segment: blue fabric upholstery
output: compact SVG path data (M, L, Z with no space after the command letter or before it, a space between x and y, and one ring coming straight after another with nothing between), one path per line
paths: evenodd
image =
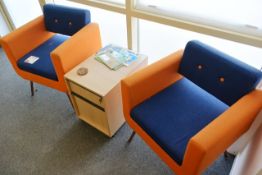
M26 71L57 81L57 76L52 63L50 56L50 52L52 51L66 40L70 37L69 36L58 34L56 34L51 38L24 56L20 59L19 59L17 63L19 68ZM40 58L33 64L26 63L24 62L29 56L35 56Z
M246 94L253 90L258 82L262 78L262 73L258 70L246 64L241 62L230 56L223 53L200 42L196 41L190 41L187 45L185 49L181 64L180 65L179 72L186 77L199 86L215 96L226 104L231 105L235 103L239 99ZM222 83L220 80L221 78L225 80Z
M59 33L67 35L72 35L81 29L81 28L90 23L90 11L88 10L75 8L58 5L51 4L47 4L45 5L44 5L43 9L45 24L47 30L52 32Z
M226 110L228 106L187 79L183 78L140 104L133 108L131 112L131 117L154 139L178 164L182 164L184 154L189 140L193 136L197 133L209 123Z

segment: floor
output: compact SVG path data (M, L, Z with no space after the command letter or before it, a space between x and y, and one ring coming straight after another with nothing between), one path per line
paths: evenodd
M169 175L174 174L149 148L137 135L130 144L125 143L132 132L126 123L111 140L89 125L77 119L66 95L52 89L36 84L37 91L34 97L30 96L29 82L22 79L16 74L0 48L0 148L0 175L22 175L35 174L40 175L45 174L82 175L129 175ZM234 158L230 156L227 160L221 155L217 160L203 175L225 175L229 174Z

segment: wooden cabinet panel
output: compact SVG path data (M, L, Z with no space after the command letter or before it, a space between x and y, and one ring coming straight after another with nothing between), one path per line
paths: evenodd
M107 135L109 135L109 131L108 126L106 114L105 112L89 103L78 97L73 95L73 99L74 98L78 108L79 114L79 118L83 120L91 125L101 131Z

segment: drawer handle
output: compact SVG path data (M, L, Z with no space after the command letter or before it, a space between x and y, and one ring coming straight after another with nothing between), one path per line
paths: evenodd
M101 97L100 96L99 102L102 103L103 98Z

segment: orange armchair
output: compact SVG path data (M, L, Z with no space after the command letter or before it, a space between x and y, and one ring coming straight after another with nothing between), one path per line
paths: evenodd
M193 175L200 174L222 153L239 137L246 131L247 131L255 117L262 108L262 91L255 89L256 84L261 78L261 72L198 41L192 41L187 44L185 50L178 51L132 75L122 80L121 84L124 115L127 122L134 131L129 139L131 141L136 132L162 160L178 175Z
M67 92L66 85L64 79L64 74L66 73L82 61L98 51L101 47L101 41L99 27L97 23L90 23L90 12L86 10L50 4L46 4L43 9L44 15L37 18L14 31L1 39L1 44L15 71L23 78L30 81L31 85L31 93L34 94L33 86L33 82L35 82L63 92ZM29 56L35 56L39 58L36 62L32 64L26 63Z

